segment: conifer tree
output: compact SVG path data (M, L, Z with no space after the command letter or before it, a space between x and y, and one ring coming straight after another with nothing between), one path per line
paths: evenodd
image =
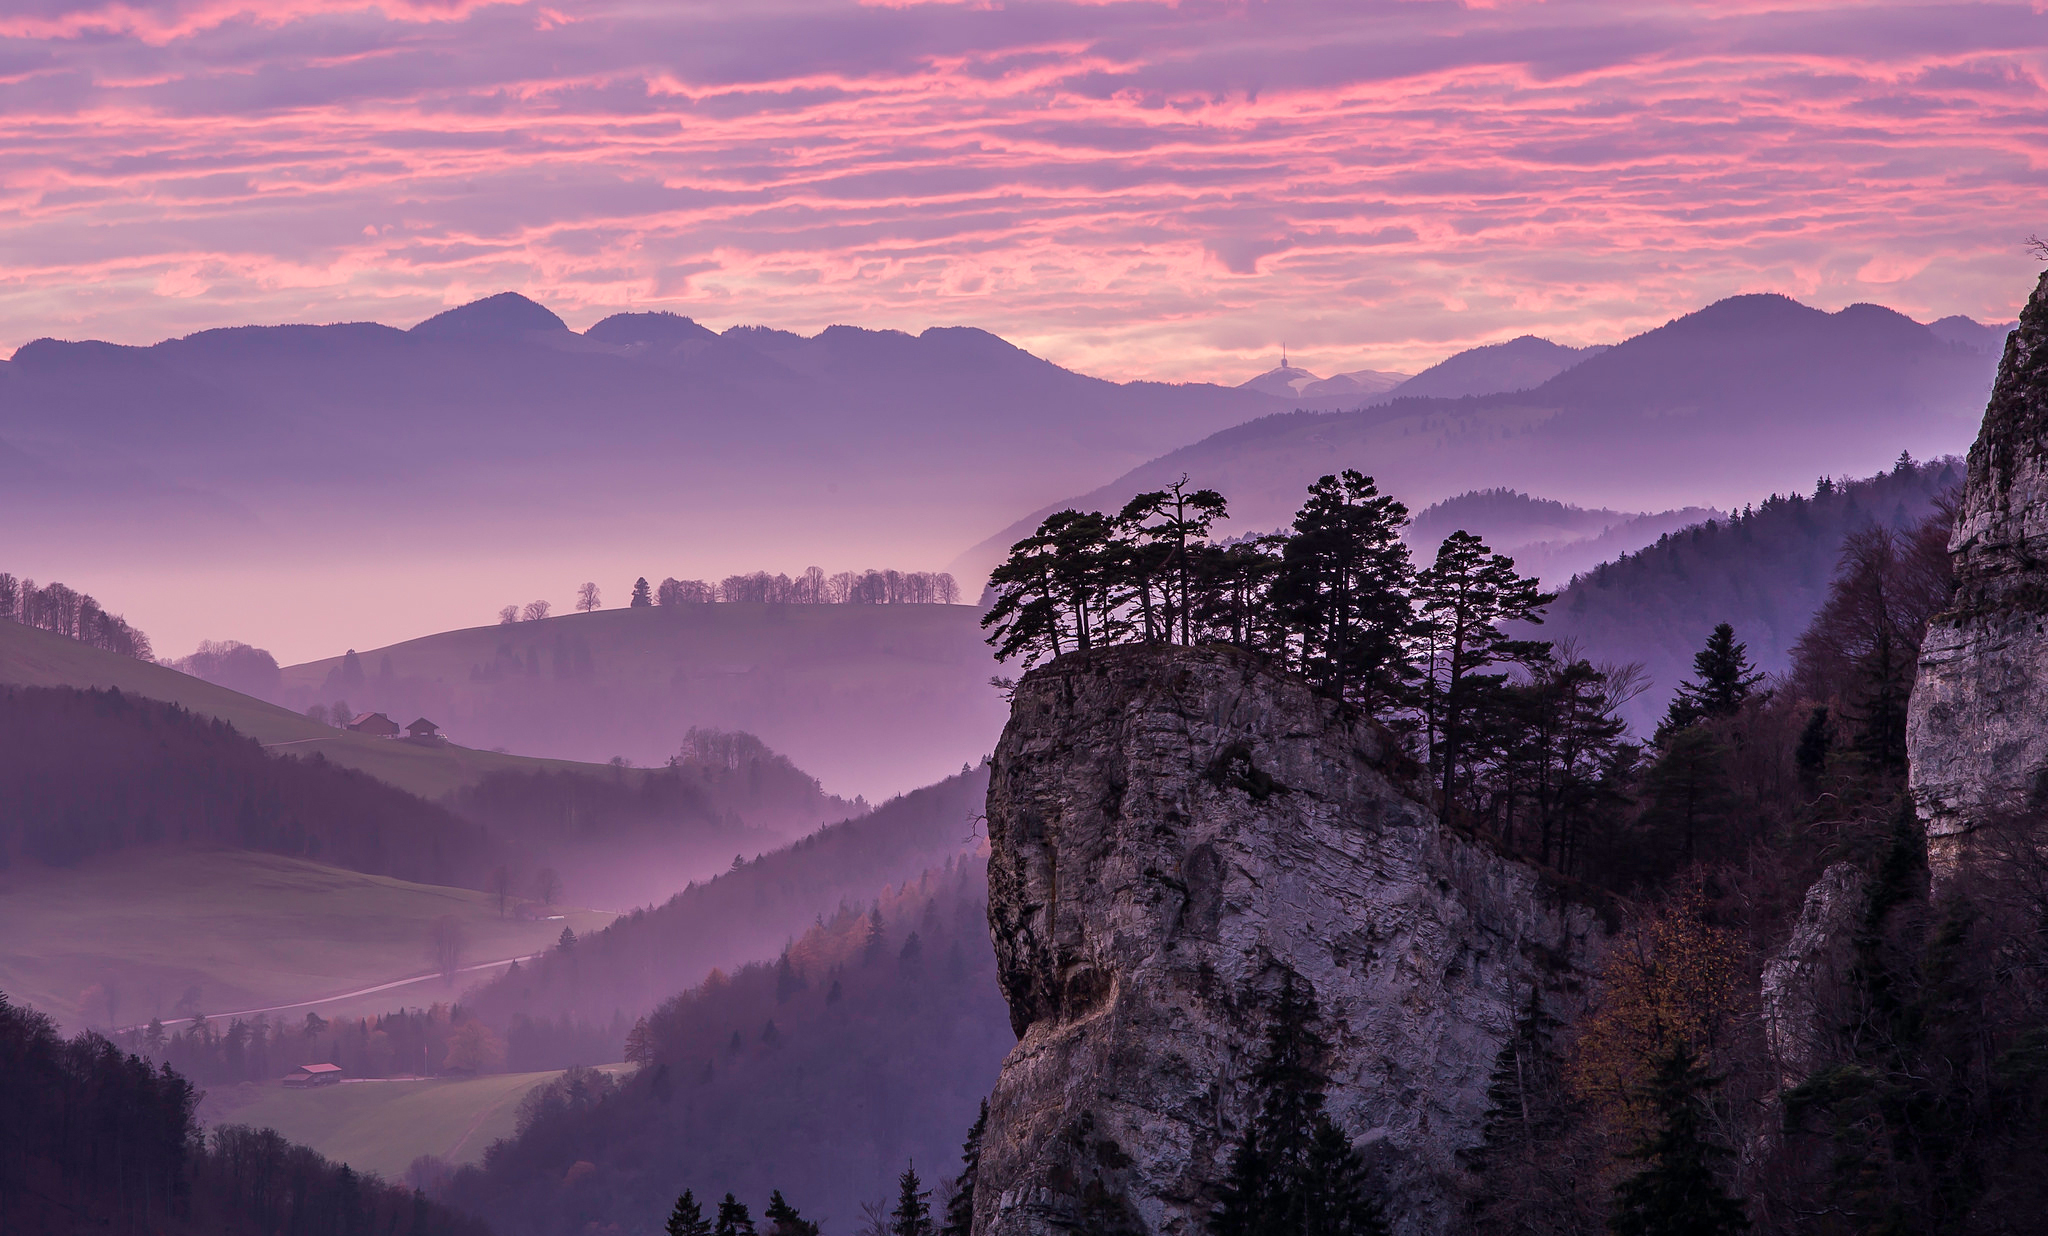
M650 607L654 604L648 581L645 577L639 577L633 587L629 604L631 608Z
M1740 710L1764 676L1753 668L1748 659L1746 645L1736 641L1732 625L1724 622L1715 626L1703 648L1695 655L1692 681L1679 685L1657 736L1660 742L1670 733L1710 718L1733 716Z
M713 1236L755 1236L756 1230L748 1208L737 1200L732 1193L728 1192L718 1206Z
M1556 1019L1544 1009L1539 990L1532 984L1527 1004L1497 1056L1487 1089L1488 1109L1482 1127L1480 1144L1460 1156L1476 1178L1467 1205L1467 1216L1477 1232L1523 1232L1555 1216L1569 1206L1573 1182L1570 1169L1555 1162L1555 1142L1564 1128L1561 1064L1555 1048Z
M1675 733L1645 778L1646 809L1641 820L1658 844L1653 850L1669 865L1685 866L1710 851L1710 843L1721 839L1736 804L1722 743L1710 729L1690 726Z
M802 1218L797 1209L787 1203L778 1189L772 1191L770 1201L764 1209L763 1218L769 1222L768 1236L819 1236L819 1226Z
M703 1217L701 1208L690 1190L686 1189L676 1201L664 1229L666 1236L712 1236L712 1227Z
M1335 696L1358 699L1369 708L1399 695L1406 678L1404 646L1413 618L1408 592L1412 574L1407 547L1399 538L1408 516L1403 504L1378 492L1373 480L1352 469L1315 481L1284 545L1272 597L1288 628L1298 636L1303 672Z
M1312 1025L1317 1014L1314 996L1290 969L1283 972L1281 990L1267 1031L1266 1052L1252 1079L1261 1104L1232 1158L1214 1228L1218 1236L1380 1236L1388 1230L1367 1185L1362 1159L1325 1111L1325 1081L1317 1064L1326 1047Z
M982 1099L976 1120L970 1129L962 1148L962 1168L946 1206L946 1221L939 1236L970 1236L981 1152L981 1144L986 1128L988 1112L987 1100Z
M1819 704L1812 709L1802 730L1795 749L1794 760L1803 787L1810 792L1817 786L1825 770L1832 743L1829 707Z
M924 1190L912 1163L899 1178L899 1197L896 1207L891 1213L890 1236L936 1236L930 1215L929 1190Z
M1706 1095L1719 1081L1707 1075L1686 1045L1681 1042L1659 1060L1644 1095L1657 1119L1656 1127L1629 1156L1643 1166L1617 1186L1609 1227L1616 1236L1724 1236L1747 1231L1750 1225L1742 1207L1726 1193L1715 1174L1715 1163L1731 1153L1711 1140L1703 1125L1702 1110Z

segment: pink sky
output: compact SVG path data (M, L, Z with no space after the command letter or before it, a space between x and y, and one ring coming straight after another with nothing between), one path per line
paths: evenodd
M1066 365L1105 376L1240 379L1274 362L1281 341L1311 369L1417 368L1459 347L1533 330L1569 344L1614 340L1735 291L1781 291L1826 308L1873 300L1919 316L2010 317L2028 283L2020 239L2048 227L2048 4L1496 3L859 3L805 0L474 3L469 0L138 0L132 3L12 0L0 25L0 351L42 335L140 342L233 323L373 319L402 325L493 290L525 291L581 327L618 308L670 308L714 325L981 325Z

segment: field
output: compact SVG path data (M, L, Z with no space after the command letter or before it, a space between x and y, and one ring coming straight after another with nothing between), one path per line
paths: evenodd
M221 718L274 751L295 754L320 753L332 762L357 769L423 797L435 799L498 769L558 768L610 772L564 761L537 760L451 745L425 746L374 738L320 725L301 715L162 666L97 650L75 641L12 622L0 621L0 684L112 689L179 704L196 713Z
M652 766L675 754L691 726L750 731L841 796L865 795L871 802L937 781L991 751L1007 716L1007 704L988 679L999 670L982 638L979 609L969 605L801 605L739 603L621 608L442 633L359 653L360 678L350 681L339 658L285 667L284 691L297 707L345 698L352 708L385 711L402 722L424 714L458 742L588 761L626 760Z
M136 1024L158 1015L170 1021L187 992L197 989L197 1009L211 1017L307 1001L319 1001L278 1016L360 1014L447 1000L460 989L439 976L343 1001L329 998L433 971L427 945L431 924L450 914L463 926L463 965L493 962L538 951L554 941L566 925L581 934L609 923L611 914L567 909L559 921L502 919L487 894L368 875L287 857L242 850L131 849L69 870L22 864L0 872L0 992L54 1015L68 1027Z
M492 1141L513 1134L519 1102L529 1090L559 1074L536 1072L460 1079L367 1080L308 1090L289 1090L276 1083L238 1088L232 1098L215 1109L217 1122L273 1128L292 1141L307 1145L328 1157L397 1182L415 1157L432 1154L453 1165L477 1162ZM253 1092L257 1096L246 1102L234 1102Z

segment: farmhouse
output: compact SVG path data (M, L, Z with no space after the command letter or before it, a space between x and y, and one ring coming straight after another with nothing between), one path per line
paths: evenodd
M394 737L400 733L400 727L386 715L380 712L360 714L347 724L346 728L352 731L380 737Z
M303 1064L283 1079L283 1085L289 1088L308 1088L336 1084L342 1080L342 1071L339 1066L331 1063Z
M423 717L417 719L405 727L408 740L423 743L438 743L446 741L436 724Z

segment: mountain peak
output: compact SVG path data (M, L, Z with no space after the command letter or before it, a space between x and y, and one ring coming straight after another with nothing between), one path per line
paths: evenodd
M1290 398L1298 394L1304 386L1321 380L1317 375L1299 367L1284 364L1239 384L1239 389L1247 389L1284 398Z
M567 324L549 309L520 294L508 290L440 313L413 326L411 332L429 337L518 339L532 332L568 332Z

